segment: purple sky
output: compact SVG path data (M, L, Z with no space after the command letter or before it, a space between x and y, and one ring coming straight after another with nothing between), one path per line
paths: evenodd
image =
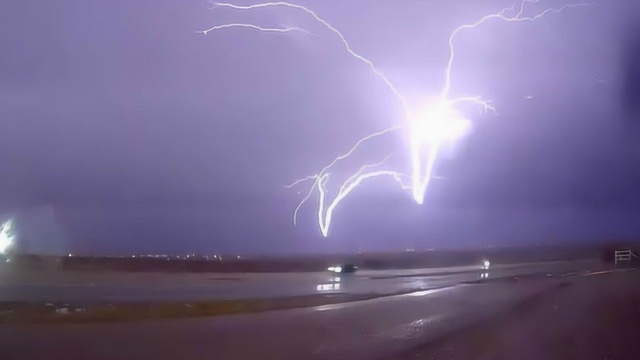
M291 215L301 195L283 187L293 180L314 173L364 135L403 121L400 104L376 76L344 52L337 38L302 13L291 10L264 10L251 13L209 8L205 1L10 1L0 2L0 113L2 136L0 143L0 215L34 214L30 209L51 205L72 252L92 253L234 251L254 253L373 250L562 243L640 237L640 34L640 8L631 1L601 1L599 6L569 10L529 24L492 23L460 36L452 86L453 95L480 95L493 100L500 116L469 114L477 129L451 159L442 159L436 171L447 180L434 180L421 207L385 179L364 184L337 208L329 239L323 239L317 227L315 198L301 211L297 228L291 224ZM301 1L342 31L356 50L371 59L412 102L438 93L442 87L448 35L455 27L512 4L502 1L358 1ZM194 31L234 21L303 27L319 36L300 34L269 34L233 29L202 36ZM406 140L392 136L381 148L406 150ZM39 220L23 215L23 228ZM531 10L562 2L543 1Z

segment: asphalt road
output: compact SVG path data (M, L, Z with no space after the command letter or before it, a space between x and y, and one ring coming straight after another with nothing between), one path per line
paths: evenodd
M350 303L244 315L121 323L49 325L26 325L10 324L0 325L0 359L196 359L347 359L351 360L393 358L445 334L454 332L473 322L489 317L537 295L553 293L560 283L587 276L583 273L572 277L540 276L521 281L501 281L456 285L444 288Z
M450 286L487 277L494 279L503 277L536 273L561 273L586 270L597 266L597 261L572 261L506 265L492 265L489 271L481 270L479 265L450 268L370 271L361 271L355 274L335 276L326 272L308 273L252 274L174 274L150 273L14 273L0 270L0 301L66 302L73 303L154 301L185 301L218 299L265 298L334 293L361 294L391 294Z
M640 359L640 292L640 271L632 270L594 276L572 277L569 285L511 308L477 326L472 326L395 356L393 360L421 360L426 359L449 360L487 360L491 359L544 360L625 360Z
M600 266L596 263L558 263L530 264L495 270L502 274L522 275L535 273L539 275L516 281L506 280L466 283L467 279L480 279L480 272L464 270L451 274L442 274L442 270L413 270L390 272L364 272L353 278L354 282L389 284L421 281L433 289L363 301L298 309L241 315L183 319L112 323L50 325L8 324L0 325L0 359L182 359L332 359L392 359L443 335L452 333L472 323L504 311L536 295L551 293L562 283L574 278L584 278L600 275L603 271L593 271ZM314 279L321 274L306 274L302 279L308 276ZM247 274L246 279L253 279L255 274ZM294 274L288 274L295 279L299 277Z

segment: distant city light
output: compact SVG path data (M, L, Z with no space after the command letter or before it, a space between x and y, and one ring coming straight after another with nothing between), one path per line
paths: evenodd
M13 241L15 237L12 232L13 219L9 219L0 226L0 254L6 253L7 249L13 245Z

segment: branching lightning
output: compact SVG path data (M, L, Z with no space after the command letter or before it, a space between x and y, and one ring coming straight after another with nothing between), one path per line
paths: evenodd
M306 33L311 35L313 34L304 29L296 27L288 27L276 28L264 27L251 24L241 23L234 23L230 24L226 24L212 27L208 29L201 31L197 31L196 33L204 34L205 35L212 31L233 28L243 28L256 30L264 32L273 32L286 33L294 31L298 31Z
M310 188L306 195L298 205L294 211L293 219L294 225L297 224L297 214L302 206L312 195L316 188L320 191L321 201L324 205L324 196L325 192L322 183L328 181L328 171L338 162L349 157L357 150L359 146L368 141L394 131L401 129L403 126L396 126L368 135L359 140L345 153L337 157L331 162L323 168L316 174L298 180L285 187L291 188L299 184L310 180L314 180L313 184ZM318 213L318 217L323 219L319 224L322 232L326 237L326 232L322 229L326 227L322 225L323 224L330 224L332 211L325 212L324 206L319 206ZM332 209L354 188L350 188L343 196L337 196L332 203ZM396 173L393 177L397 182L401 183L402 188L406 190L407 186L399 180L402 174ZM352 176L343 185L339 194L343 193L344 185L351 182ZM365 165L365 169L374 167L376 165ZM362 169L355 174L362 174ZM390 175L381 173L377 176L384 175ZM328 232L328 225L326 226Z
M286 188L291 188L307 182L313 182L306 194L294 210L293 221L296 225L298 214L301 208L317 190L319 196L317 217L319 227L323 236L328 236L333 213L338 204L365 180L377 177L389 177L404 190L411 191L414 201L419 204L423 203L438 157L442 144L460 139L469 132L470 122L462 115L456 106L466 103L477 106L482 113L496 113L495 107L488 101L479 96L450 97L453 67L456 56L454 43L457 37L465 30L474 29L491 20L500 20L506 22L532 22L548 14L561 12L566 9L594 5L590 3L569 4L556 8L549 8L530 16L525 16L527 5L536 3L540 0L524 0L519 4L516 15L507 15L515 10L515 5L504 9L497 13L487 15L472 23L464 24L454 29L448 39L449 55L445 70L443 87L437 100L427 105L423 111L415 111L409 107L407 100L386 75L377 68L372 61L354 50L343 34L327 21L305 6L284 2L269 2L250 5L238 5L227 3L214 3L214 7L243 11L255 10L265 8L286 8L304 12L325 28L338 37L346 51L350 56L363 63L385 84L402 106L409 126L395 126L366 136L355 142L349 150L335 158L317 173L295 181ZM366 143L384 135L401 129L409 131L411 169L408 175L398 171L381 168L389 157L379 162L362 166L341 184L333 200L327 200L327 185L333 167L339 162L349 157ZM200 32L204 34L214 31L231 28L244 28L267 32L277 32L284 33L296 31L312 34L301 28L284 26L280 28L263 27L246 23L233 23L215 26ZM410 178L410 185L405 184L404 178Z
M319 201L318 222L322 234L326 237L328 233L331 222L334 209L340 202L364 180L380 176L386 176L390 177L394 180L404 189L408 189L407 185L405 185L402 179L404 175L395 171L389 170L379 170L367 171L373 169L385 163L392 155L390 155L378 163L364 165L355 173L346 180L340 187L336 196L325 209L325 202L326 192L325 185L329 178L330 173L325 173L319 177L315 184L319 193Z
M373 73L383 80L383 81L396 96L403 105L406 113L410 116L411 112L406 100L389 79L380 71L376 68L372 61L366 58L353 50L350 44L342 33L325 20L317 15L315 12L301 5L284 2L270 2L243 6L226 3L215 2L214 7L225 7L237 10L251 10L270 7L284 7L303 11L311 16L326 28L338 36L346 50L350 55L363 62L371 69Z

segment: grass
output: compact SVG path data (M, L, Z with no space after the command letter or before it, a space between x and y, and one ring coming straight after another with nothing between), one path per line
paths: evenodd
M0 302L0 323L82 323L145 320L240 314L308 307L364 300L380 297L380 294L366 294L358 295L337 294L333 295L316 295L263 299L214 300L206 301L174 302L101 303L84 306L60 303Z

